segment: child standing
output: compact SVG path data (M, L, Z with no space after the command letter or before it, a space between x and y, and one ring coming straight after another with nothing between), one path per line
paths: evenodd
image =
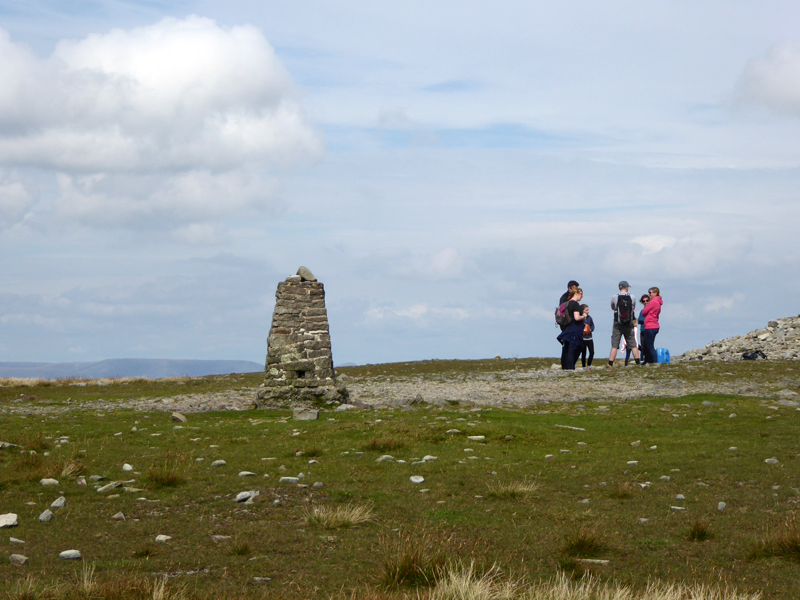
M591 368L594 354L594 347L592 333L594 331L595 327L593 320L589 315L589 306L585 304L579 306L584 317L584 332L581 349L581 360L583 368ZM587 349L588 351L588 361L587 358Z

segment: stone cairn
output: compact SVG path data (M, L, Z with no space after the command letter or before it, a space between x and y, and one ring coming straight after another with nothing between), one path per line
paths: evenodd
M332 404L345 402L348 394L345 387L336 385L325 299L324 288L307 267L300 267L295 275L278 284L276 295L276 303L267 342L267 352L264 383L258 389L255 407L283 406L290 404L297 406L309 406L323 403Z
M741 336L737 336L719 341L713 342L700 349L688 351L683 354L673 358L680 360L742 360L742 353L761 351L767 358L773 360L800 360L800 316L781 318L770 321L765 328L756 330Z

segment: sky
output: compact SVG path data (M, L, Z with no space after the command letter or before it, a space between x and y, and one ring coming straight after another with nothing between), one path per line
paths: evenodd
M596 325L595 350L599 361L610 351L611 298L624 278L637 298L656 285L665 299L656 346L681 352L762 327L771 319L799 314L800 290L800 3L791 0L525 1L230 0L226 3L195 0L0 0L0 361L69 362L121 358L236 359L264 362L277 283L306 265L325 286L335 364L560 355L553 313L569 279L579 280Z

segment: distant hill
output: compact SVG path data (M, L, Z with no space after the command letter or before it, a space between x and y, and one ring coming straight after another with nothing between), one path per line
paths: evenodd
M98 379L103 378L142 377L155 379L168 377L217 375L235 373L249 373L262 371L264 367L256 362L235 360L184 360L162 359L109 359L95 362L49 363L19 362L0 362L0 377L55 379L72 378Z

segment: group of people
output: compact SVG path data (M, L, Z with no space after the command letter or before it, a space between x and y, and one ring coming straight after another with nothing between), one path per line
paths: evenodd
M611 339L611 350L608 361L608 366L613 367L621 340L626 353L625 363L627 367L631 353L637 365L657 362L655 339L660 329L659 318L663 303L659 288L653 286L640 299L642 309L636 318L636 300L629 295L629 283L623 280L618 283L619 293L612 297L611 306L614 316ZM561 366L563 370L574 370L580 355L583 368L591 368L594 355L594 345L592 335L595 327L587 304L581 304L583 292L577 281L571 280L565 293L561 296L556 314L561 331L557 338L562 345Z

